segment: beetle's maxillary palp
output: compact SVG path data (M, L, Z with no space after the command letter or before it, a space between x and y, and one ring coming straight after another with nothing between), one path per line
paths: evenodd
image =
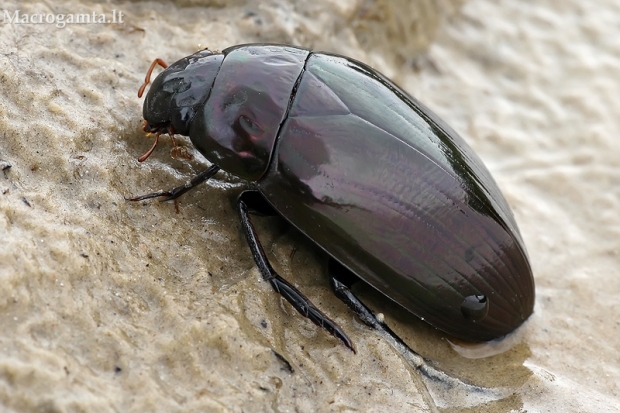
M144 154L140 157L138 159L139 162L144 162L153 152L158 143L160 132L156 132L155 135L155 140L151 148Z
M188 152L187 148L179 145L174 137L175 131L172 125L168 125L164 132L164 128L151 128L145 120L143 123L143 130L147 132L146 136L148 137L153 134L155 135L155 141L150 149L143 155L138 159L140 163L141 162L145 161L153 152L159 141L159 136L164 133L168 134L171 140L173 147L171 150L171 156L176 159L177 158L181 158L189 160L193 160L193 156ZM158 129L154 132L151 132L155 129Z

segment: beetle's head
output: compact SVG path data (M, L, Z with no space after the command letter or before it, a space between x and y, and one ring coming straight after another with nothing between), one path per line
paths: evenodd
M198 108L208 98L210 91L223 59L223 54L215 54L208 50L203 50L192 55L179 60L161 72L153 82L146 96L143 107L143 113L144 121L143 130L157 135L163 133L189 135L190 126ZM148 74L147 80L139 92L140 97L148 81ZM154 64L164 62L157 60Z

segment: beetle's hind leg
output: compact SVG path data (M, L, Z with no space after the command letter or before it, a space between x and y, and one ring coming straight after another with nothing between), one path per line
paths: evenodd
M351 292L351 285L356 282L359 278L333 259L330 258L328 268L333 289L336 295L350 308L354 311L363 322L372 328L390 344L412 368L420 373L421 381L417 380L415 374L411 377L419 383L419 388L427 404L434 411L438 411L436 399L440 399L443 405L462 403L461 397L465 395L473 400L498 400L508 397L507 389L490 389L472 385L453 377L434 367L432 361L426 359L413 350L366 306ZM457 399L452 399L453 395Z
M274 290L287 300L298 312L343 342L343 344L355 352L353 343L339 326L322 312L294 286L277 274L270 264L263 249L251 220L250 214L267 216L272 215L277 215L276 211L267 203L258 191L245 191L239 197L237 203L243 229L255 262L265 280L270 282Z
M376 330L384 337L389 337L389 341L417 356L419 355L407 346L405 342L382 321L378 318L374 312L370 309L355 296L351 290L352 284L360 279L331 257L329 260L328 269L332 288L336 296L348 306L352 311L356 313L360 320L370 327Z

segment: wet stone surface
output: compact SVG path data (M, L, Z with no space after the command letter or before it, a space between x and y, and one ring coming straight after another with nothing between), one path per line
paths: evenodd
M266 411L575 412L619 411L620 360L617 351L620 281L620 151L618 137L620 47L617 42L620 10L612 0L592 5L581 2L548 0L528 5L516 1L416 2L417 6L389 1L302 2L186 1L181 3L135 2L104 3L64 1L51 4L7 1L2 9L32 14L124 12L124 24L72 24L61 29L52 24L0 24L0 284L0 406L6 411L179 411L262 412ZM209 166L183 137L178 140L195 155L192 161L170 158L167 136L146 163L136 161L153 143L140 131L142 108L136 92L153 57L172 62L207 46L216 50L247 42L289 43L351 56L384 72L443 118L469 142L490 169L514 211L532 261L537 287L535 314L521 329L503 341L478 345L456 342L364 288L357 291L411 347L433 362L432 366L456 379L453 389L435 385L403 360L384 339L366 329L330 291L324 255L275 217L256 220L261 237L273 266L341 326L357 345L357 356L294 311L261 280L240 229L233 202L247 184L224 172L175 203L127 202L123 198L179 185ZM475 392L463 382L485 389Z

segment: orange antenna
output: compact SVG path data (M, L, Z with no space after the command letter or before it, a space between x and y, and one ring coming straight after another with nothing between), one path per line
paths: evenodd
M155 66L159 64L162 68L166 69L168 66L162 59L158 58L156 58L152 63L149 68L146 75L144 84L141 86L138 92L138 97L141 98L147 85L150 83L150 80L152 72L155 67Z

